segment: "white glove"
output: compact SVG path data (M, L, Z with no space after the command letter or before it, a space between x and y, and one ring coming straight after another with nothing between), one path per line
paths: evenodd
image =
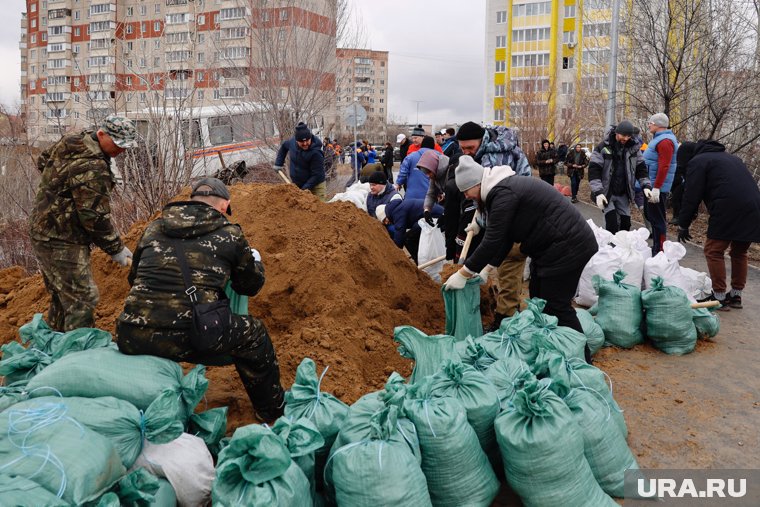
M654 204L659 203L660 199L660 189L656 188L655 188L651 190L647 189L644 189L644 193L647 198L649 202Z
M605 209L608 203L608 202L607 198L603 195L598 195L596 199L596 203L597 207L601 210Z
M131 265L131 260L133 256L132 252L125 246L120 252L111 256L111 259L115 262L124 267Z
M445 282L443 286L444 290L460 290L464 288L466 284L468 279L461 274L461 269L449 277L449 279Z
M490 265L486 265L480 272L478 276L480 277L483 282L487 281L490 275L490 274L494 268L494 266Z
M261 256L259 251L251 247L250 250L253 257L255 261L261 262Z
M472 231L474 236L476 236L480 233L481 229L481 228L476 219L476 221L472 222L465 227L465 232L470 233L468 232Z

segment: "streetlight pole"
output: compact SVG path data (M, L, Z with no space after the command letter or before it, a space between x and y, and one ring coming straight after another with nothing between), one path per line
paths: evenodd
M412 102L415 102L416 104L416 123L419 124L419 104L425 102L421 100L416 100Z
M613 0L612 7L611 36L611 43L609 69L608 84L608 98L606 116L607 126L616 124L616 90L617 68L619 37L619 22L620 0Z

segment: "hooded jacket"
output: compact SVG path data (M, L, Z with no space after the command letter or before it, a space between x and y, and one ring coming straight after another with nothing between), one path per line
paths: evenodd
M444 155L437 155L437 163L433 166L425 168L433 173L434 177L429 179L429 186L424 201L424 209L430 210L438 201L438 196L445 195L445 191L447 176L447 171L450 159ZM419 163L417 167L421 167Z
M539 175L542 176L555 175L556 171L556 164L558 161L558 155L556 150L549 147L544 149L544 144L549 145L549 140L543 140L541 149L537 154L537 164L539 167ZM551 160L551 162L547 161Z
M303 190L310 190L319 184L325 181L324 156L322 149L322 143L320 139L313 134L311 144L307 150L303 150L299 148L294 137L287 140L282 143L278 151L274 165L280 167L284 165L286 154L289 158L290 162L289 174L293 183Z
M392 184L387 183L384 189L379 195L374 195L370 192L367 197L367 212L371 217L376 218L376 210L379 205L386 205L395 197L400 200L402 197L395 189Z
M515 131L506 127L500 126L491 128L487 128L484 135L479 148L473 159L484 167L493 167L503 165L509 165L515 173L521 176L531 176L531 169L526 156L520 148L517 135Z
M498 266L503 262L514 243L519 243L521 252L531 258L536 274L543 277L555 276L581 269L598 249L594 234L580 213L565 197L542 181L532 178L515 178L512 170L503 166L485 169L481 185L481 201L485 203L484 213L487 224L482 242L464 264L471 272L478 273L487 265Z
M461 148L455 136L451 136L444 143L442 147L443 151L443 154L450 158L457 154L461 154L462 152Z
M729 241L760 242L760 190L745 164L736 156L725 152L725 147L717 141L708 140L698 142L691 158L685 162L686 166L685 188L679 216L679 227L688 228L699 207L700 201L704 201L709 213L707 237L711 239Z
M588 177L593 199L602 194L609 200L611 192L610 188L613 168L620 169L621 161L626 184L626 192L631 203L635 200L635 183L637 179L642 189L652 188L647 169L640 150L640 144L632 139L622 146L616 139L614 128L608 131L606 139L598 145L592 153L589 162Z
M168 204L162 211L162 216L148 225L138 243L128 278L131 288L126 300L124 309L118 318L119 322L141 327L182 329L191 327L191 305L172 240L183 241L186 259L199 303L208 303L224 297L224 287L229 280L233 289L241 295L254 296L259 292L265 280L263 263L254 260L250 247L239 225L230 223L224 215L209 205L199 201L181 201Z
M429 178L416 167L423 153L429 150L429 148L421 148L418 150L408 154L406 158L402 161L396 181L396 184L400 186L406 185L406 189L405 198L416 199L424 199L429 186Z
M411 228L424 216L423 199L413 199L405 198L401 200L395 199L391 199L385 207L386 216L394 226L393 235L393 241L399 248L403 248L405 243L407 230ZM431 211L434 217L440 217L443 212L443 208L439 205L435 205Z

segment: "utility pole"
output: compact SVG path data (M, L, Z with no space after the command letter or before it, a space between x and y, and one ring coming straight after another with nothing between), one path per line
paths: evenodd
M608 82L608 98L606 116L607 126L616 124L616 92L617 70L618 51L619 39L619 28L620 0L613 0L612 6L611 37L611 41Z
M414 100L413 102L417 103L416 104L416 123L419 124L419 104L425 102L421 100Z

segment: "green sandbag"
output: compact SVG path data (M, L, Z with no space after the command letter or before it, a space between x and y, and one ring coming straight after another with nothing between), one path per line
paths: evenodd
M237 292L232 289L230 280L228 281L224 289L225 293L229 300L230 308L232 313L238 315L249 315L248 306L248 296L238 294Z
M639 469L636 460L627 444L625 437L620 433L611 416L613 409L606 400L594 392L580 388L574 388L561 397L572 413L583 435L584 449L584 454L599 485L608 495L620 498L624 497L625 471L631 469Z
M693 315L687 295L681 288L673 286L665 286L662 277L654 277L652 281L651 288L643 291L641 295L642 306L646 312L646 322L647 336L655 348L668 354L677 355L682 355L693 352L696 346L697 333L693 320Z
M585 359L586 336L581 333L568 327L558 325L558 318L542 313L546 305L546 300L537 298L526 299L527 311L534 314L534 324L538 329L532 334L536 349L544 349L555 350L568 359L573 358Z
M404 403L405 412L415 425L422 453L421 467L426 479L432 502L436 507L480 506L489 507L500 489L500 484L486 456L479 443L477 436L467 420L467 414L460 402L450 397L431 397L430 392L431 376L412 387L409 391L409 397Z
M245 506L250 507L312 507L312 500L309 483L302 470L294 463L286 446L281 437L265 426L254 424L238 428L227 446L221 450L212 489L212 502L215 507Z
M604 332L606 342L625 348L630 348L643 342L643 336L641 330L642 316L641 293L639 288L622 282L626 275L623 271L618 270L613 276L613 281L608 281L595 274L592 279L595 290L599 297L596 321L601 327Z
M29 346L25 348L17 342L11 342L2 346L3 359L0 363L0 376L5 376L5 383L7 384L30 379L46 367L70 352L106 347L116 348L110 333L94 328L79 328L65 333L54 331L44 322L42 314L35 314L31 322L23 325L19 330L21 341Z
M18 507L69 507L68 503L64 501L35 482L24 477L13 475L0 474L0 498L2 501L2 505Z
M698 334L698 337L704 339L713 337L717 335L720 329L720 321L718 316L705 308L692 309L692 318Z
M425 477L416 458L410 451L408 445L390 437L397 431L397 420L399 409L394 404L372 416L372 434L368 439L346 445L338 449L331 455L327 470L332 470L331 482L334 488L337 505L356 507L385 507L408 506L421 507L432 506Z
M461 362L474 367L478 371L484 372L498 359L487 351L480 341L477 341L471 337L467 337L464 341L456 342L455 349L459 355Z
M310 490L313 497L316 493L315 468L315 452L324 445L324 439L315 425L307 419L303 418L293 421L285 417L280 417L272 427L272 431L280 437L288 450L294 462L303 472L310 484Z
M58 406L64 411L66 416L71 418L108 439L114 446L125 468L130 469L143 448L143 439L156 444L168 443L183 434L184 426L180 420L178 412L179 408L177 397L171 390L165 390L143 413L130 403L113 397L92 398L70 397L64 398L51 396L36 398L20 402L7 410L48 410Z
M124 482L124 488L120 489L116 492L110 492L100 498L95 507L177 507L177 501L176 493L171 485L167 480L153 476L141 469L139 469L135 472L144 472L152 477L152 479L149 484L147 480L140 486L145 487L149 487L152 493L142 490L132 491L129 484L125 482L129 475L119 482L120 487ZM122 493L126 496L121 497Z
M484 372L485 376L495 386L498 396L501 410L506 408L514 395L527 381L535 381L536 379L526 362L516 357L509 357L499 360L492 364L490 368Z
M495 423L496 434L503 460L505 474L510 486L520 497L525 507L592 507L617 505L598 485L584 455L583 437L570 411L562 400L548 388L550 381L545 379L537 382L529 382L515 394L511 406L497 417Z
M195 413L191 415L188 421L188 433L202 438L212 455L216 458L220 449L219 443L226 433L228 407L218 407L199 413Z
M319 430L324 440L324 445L316 451L318 455L324 455L328 453L337 435L343 420L348 410L348 405L332 395L320 390L322 380L328 369L327 366L321 376L317 375L314 361L306 357L297 368L295 381L290 390L285 393L286 402L284 415L294 420L305 418L311 420Z
M562 383L570 388L578 388L588 390L599 395L608 403L611 409L611 417L620 433L627 439L628 431L622 410L614 399L612 393L612 383L608 376L601 370L578 359L566 360L559 353L544 350L539 355L532 370L538 378L549 378L553 381Z
M517 312L511 318L503 319L499 329L493 332L486 334L477 340L490 355L498 359L505 358L515 358L532 364L538 351L535 345L532 331L535 329L533 313L527 312Z
M139 409L146 410L165 389L170 388L180 399L180 416L183 421L191 414L207 390L208 381L205 377L205 367L199 364L184 377L180 364L173 361L149 355L127 355L109 348L102 348L67 354L32 378L27 387L31 397L51 395L51 390L34 391L35 389L52 388L65 397L80 397L95 398L111 396L130 402Z
M458 356L454 348L455 337L447 335L427 335L421 331L411 326L399 326L394 329L394 340L399 343L398 351L402 357L414 360L414 369L409 381L412 384L425 377L436 373L441 363L446 359L457 360Z
M442 286L441 290L445 304L446 320L445 334L454 336L457 340L463 340L467 337L478 337L483 334L483 330L480 309L480 290L481 280L478 276L469 279L462 290L446 290Z
M124 507L140 507L154 505L155 497L160 488L159 479L142 468L140 468L131 472L119 480L117 491L120 503Z
M469 423L473 428L484 451L488 454L493 452L496 446L493 422L499 411L499 398L495 388L485 376L471 366L465 365L460 362L445 361L438 372L431 378L430 395L436 397L451 397L459 401L466 410Z
M599 324L597 324L593 316L587 310L576 308L575 310L587 341L588 346L592 355L602 348L605 339L604 332Z
M108 439L67 416L65 407L59 403L46 403L34 409L8 408L0 419L0 470L32 480L69 504L82 505L89 501L94 501L114 485L126 472L114 447Z

